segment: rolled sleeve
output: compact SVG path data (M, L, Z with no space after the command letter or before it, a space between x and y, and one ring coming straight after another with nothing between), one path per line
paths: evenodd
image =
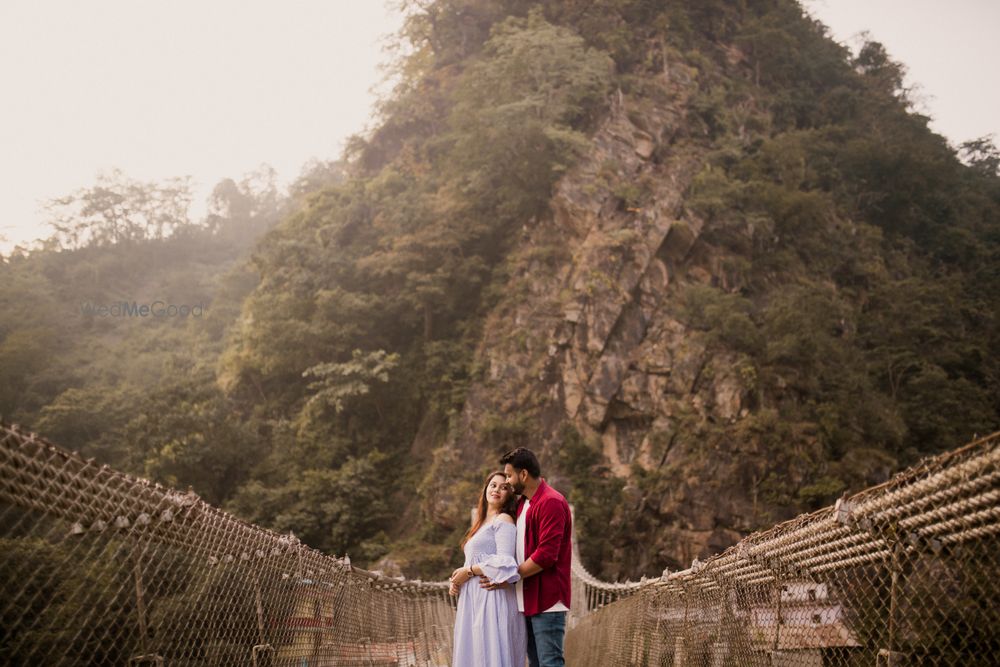
M568 513L561 503L551 502L546 502L537 508L539 518L539 538L536 548L529 557L542 569L548 569L557 563L559 556L566 524L568 520Z

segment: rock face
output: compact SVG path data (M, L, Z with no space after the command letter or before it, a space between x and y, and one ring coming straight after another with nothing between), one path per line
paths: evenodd
M705 157L697 138L684 135L686 101L695 88L694 73L678 63L655 82L659 93L636 100L621 94L595 137L589 155L560 181L552 201L552 217L531 227L509 260L510 281L504 298L489 316L477 355L484 373L470 388L453 445L464 456L480 455L494 461L499 451L522 442L541 452L544 462L556 460L560 431L567 422L600 447L612 473L624 479L631 504L655 519L631 549L622 576L657 575L648 568L681 567L735 543L756 519L752 493L757 468L745 464L752 452L733 451L727 438L702 439L700 426L709 423L735 428L745 414L743 386L731 355L711 350L703 335L686 327L681 296L688 285L725 283L719 269L724 257L702 240L703 222L684 210L683 195ZM636 488L631 480L636 465L669 482L657 492ZM544 472L557 486L567 482L551 464Z

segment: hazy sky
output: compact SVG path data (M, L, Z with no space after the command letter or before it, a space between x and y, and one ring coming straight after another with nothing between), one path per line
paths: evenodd
M805 0L804 6L830 28L836 39L857 49L856 35L867 30L871 38L884 44L891 57L908 68L907 83L918 87L917 97L922 98L921 111L932 117L931 128L948 138L953 145L989 134L1000 135L1000 90L997 85L998 77L994 70L1000 58L1000 42L995 38L1000 21L1000 0L845 0Z
M308 158L337 158L344 138L365 128L374 98L369 90L381 81L382 39L396 30L400 19L379 0L0 0L0 235L8 238L0 250L50 234L38 204L94 183L98 174L117 167L133 178L158 181L187 174L194 178L198 208L212 186L225 176L237 178L265 162L276 168L282 182L292 181ZM919 84L935 128L955 143L1000 130L1000 94L989 71L1000 59L1000 47L991 33L1000 25L1000 3L996 0L956 0L943 6L939 0L808 0L805 6L831 27L838 40L850 43L854 34L866 29L910 69L909 82Z
M273 166L284 183L295 178L308 158L337 158L344 138L365 128L374 99L369 90L384 78L377 65L386 60L382 38L396 31L400 18L377 0L0 0L0 219L0 234L15 242L50 235L37 203L95 184L97 174L117 167L133 178L158 181L189 174L200 188L195 198L201 202L220 179L242 175L264 162Z

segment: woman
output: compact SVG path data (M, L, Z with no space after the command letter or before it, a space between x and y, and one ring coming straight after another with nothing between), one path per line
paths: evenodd
M518 610L513 585L489 591L480 586L480 576L484 576L494 583L515 583L519 578L515 556L516 530L514 516L516 509L515 496L502 472L493 472L487 478L478 503L476 518L462 541L465 558L464 565L451 575L451 594L459 596L454 637L453 667L524 667L526 658L526 638L524 621Z

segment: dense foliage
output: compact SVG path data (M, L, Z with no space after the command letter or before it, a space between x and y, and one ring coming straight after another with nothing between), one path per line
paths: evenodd
M191 200L187 185L136 183L119 172L52 204L54 234L43 246L29 253L19 249L0 263L0 301L5 315L0 325L0 413L8 420L25 424L56 442L129 471L177 485L193 485L208 501L223 502L246 476L260 441L255 429L238 418L232 403L216 385L214 364L225 346L228 330L258 279L245 260L256 238L280 219L290 202L279 198L271 169L264 169L236 182L226 179L214 190L206 219L194 223L188 219L186 203L148 216L131 205L170 192L178 203ZM169 306L201 307L197 314L168 311ZM76 210L84 202L104 201L107 207ZM133 303L149 307L146 316L127 310ZM150 219L163 223L158 229L144 224Z

